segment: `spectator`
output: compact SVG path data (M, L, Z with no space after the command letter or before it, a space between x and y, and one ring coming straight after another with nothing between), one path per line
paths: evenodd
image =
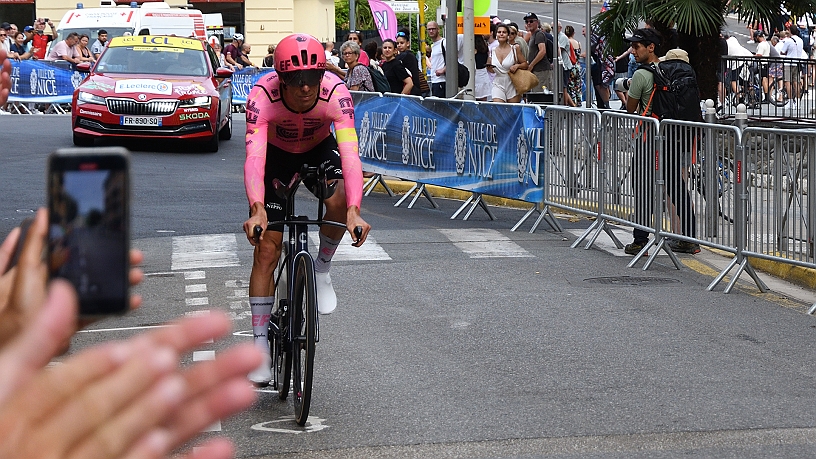
M53 45L46 59L50 61L63 60L72 63L72 68L81 61L76 46L79 41L79 34L75 32L71 32L65 39Z
M38 18L34 24L34 33L31 39L35 59L46 59L46 50L49 43L56 39L57 33L53 23L50 19ZM50 35L46 35L44 31L46 24L50 27L51 33Z
M14 38L14 42L11 46L10 51L10 58L12 54L15 59L22 60L26 60L31 58L32 52L26 50L25 39L25 33L21 32L17 32ZM2 35L1 31L0 35Z
M9 26L6 28L8 45L10 47L13 43L14 45L14 38L15 38L18 31L18 27L16 26L17 25L12 23L7 25Z
M780 54L787 59L783 67L783 77L785 88L790 98L784 108L793 109L797 109L797 103L800 93L800 88L801 78L798 60L803 52L795 40L791 36L791 32L782 30L779 34L781 41L781 47ZM729 49L731 47L729 42Z
M520 47L523 56L527 57L529 50L528 44L521 35L519 31L518 27L516 23L513 22L509 24L510 30L509 40L511 45L514 43Z
M589 53L583 52L582 56L585 60L588 53L591 61L590 71L595 91L596 105L599 109L610 109L609 103L610 95L608 84L614 76L614 69L610 68L612 65L605 53L605 39L593 31L590 36L590 46ZM586 27L582 27L582 33L586 38Z
M226 62L225 55L222 51L222 48L219 42L216 40L212 45L214 51L219 57L219 68L227 68L235 72L236 67Z
M560 21L558 24L558 44L561 60L561 64L563 67L561 82L561 90L564 104L568 106L575 106L577 105L573 100L568 89L569 83L572 76L572 70L575 64L573 64L570 58L571 44L569 39L562 31L563 27Z
M581 73L581 68L577 61L577 57L581 55L581 50L580 43L574 37L575 30L573 26L566 26L565 30L565 34L568 38L569 42L569 56L570 62L574 65L570 68L569 79L566 86L574 106L580 106L582 102L582 93L583 83Z
M486 101L492 96L492 80L487 69L487 64L490 54L487 42L483 35L476 35L474 39L475 57L474 93L475 100Z
M430 57L431 67L431 95L442 98L446 97L446 84L445 73L446 69L445 62L445 58L443 54L443 38L440 33L439 26L434 20L427 23L426 30L431 41L431 53Z
M241 51L241 47L244 41L244 36L240 33L235 33L233 36L232 42L223 49L223 51L225 58L225 62L235 68L240 69L244 67L237 61Z
M515 103L521 101L521 94L518 94L509 76L510 73L514 73L519 69L526 69L528 64L518 45L511 44L510 33L511 27L506 24L498 24L496 28L496 34L499 45L492 51L487 63L487 71L495 74L491 93L493 102L506 102Z
M342 44L340 48L341 55L347 69L345 80L345 84L349 90L373 92L375 88L369 72L367 68L358 61L361 54L360 46L354 41L349 40Z
M353 41L357 43L361 50L358 62L366 66L369 65L369 58L368 54L362 51L363 47L362 36L360 31L350 31L347 35L345 41ZM340 66L342 69L345 64L343 59L341 59Z
M3 22L0 26L0 44L7 53L10 59L14 57L10 53L10 47L13 41L13 37L11 34L11 25L7 22Z
M108 32L104 29L100 29L97 33L97 40L93 43L91 47L91 51L93 55L93 60L98 60L106 45L108 37Z
M263 67L274 68L274 57L275 45L271 43L268 47L268 52L266 56L264 58L262 63Z
M406 31L398 31L396 38L397 55L396 58L400 60L405 68L411 75L413 86L411 93L413 95L423 95L421 90L422 82L424 75L419 67L416 57L411 50L409 37Z
M80 34L78 44L76 45L76 49L79 55L78 57L80 62L94 62L95 60L94 54L92 52L88 47L89 39L88 35L84 34Z
M251 52L251 45L244 42L241 46L239 55L237 59L238 63L244 68L251 67L255 67L255 65L250 61L248 56Z
M203 341L225 335L229 329L229 319L218 313L181 321L168 327L121 342L97 345L67 359L58 366L45 370L45 365L62 350L76 328L77 298L73 288L63 281L46 282L44 261L41 256L47 235L47 212L40 210L31 226L16 269L8 272L8 262L20 232L16 228L0 247L0 270L5 288L0 299L0 322L4 325L0 339L0 408L0 457L67 457L72 454L82 457L112 458L138 456L166 457L214 421L251 405L255 394L243 380L247 371L260 362L260 355L250 346L236 347L219 355L215 362L198 363L187 369L179 368L180 356L194 349ZM224 458L232 447L222 438L206 444L202 453ZM43 423L43 419L64 419L79 411L81 418L71 417L73 429L65 429L61 423ZM9 80L7 74L0 81L0 103L4 102ZM48 390L57 380L65 391ZM140 272L134 272L131 279L140 278ZM0 59L6 64L5 55L0 51Z
M527 56L528 68L535 74L539 81L539 85L529 92L543 92L543 87L552 88L552 66L547 54L547 37L545 33L541 28L539 20L535 13L528 13L524 18L526 28L529 35L529 50Z
M392 93L403 94L414 94L413 91L414 86L412 77L403 64L401 60L397 59L397 54L396 43L390 39L383 40L382 51L384 60L381 65L383 73L389 82L390 88Z
M652 209L651 178L651 169L644 158L633 158L632 167L632 184L635 197L634 222L645 226L650 226ZM638 69L634 74L630 84L627 102L627 112L648 117L651 113L650 101L654 82L652 73L645 69ZM635 30L632 36L625 39L629 43L638 63L642 65L651 65L660 61L654 51L660 43L660 37L654 29L645 28ZM648 244L649 232L636 227L633 231L634 241L624 247L625 254L636 255Z

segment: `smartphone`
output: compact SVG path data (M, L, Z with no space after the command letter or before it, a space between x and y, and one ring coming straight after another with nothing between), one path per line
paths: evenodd
M129 255L130 203L129 152L120 146L111 148L59 149L49 157L47 184L49 219L48 264L50 277L66 279L73 284L79 297L80 316L93 317L124 314L129 310Z

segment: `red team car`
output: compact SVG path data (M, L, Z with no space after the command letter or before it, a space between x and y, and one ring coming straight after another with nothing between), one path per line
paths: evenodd
M232 103L231 70L219 67L219 58L206 43L196 39L167 36L126 36L113 38L93 68L87 63L78 65L79 70L92 71L74 93L72 103L73 143L78 146L92 146L97 137L163 138L182 139L201 142L204 150L214 152L218 150L220 140L228 140L232 134L231 107Z

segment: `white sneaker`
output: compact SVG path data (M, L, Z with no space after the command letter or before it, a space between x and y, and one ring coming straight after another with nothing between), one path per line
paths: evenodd
M271 355L264 353L261 365L250 373L249 372L248 378L252 383L258 386L267 386L270 382L272 378L271 367Z
M754 40L750 39L747 42L747 44L754 44L755 42Z
M333 312L337 305L337 300L336 296L329 273L315 273L315 277L318 303L318 312L321 314L329 314Z

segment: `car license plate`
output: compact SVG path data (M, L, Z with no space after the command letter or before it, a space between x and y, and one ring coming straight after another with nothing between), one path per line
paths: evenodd
M151 117L129 116L120 116L120 125L127 126L162 126L162 121L160 117Z

